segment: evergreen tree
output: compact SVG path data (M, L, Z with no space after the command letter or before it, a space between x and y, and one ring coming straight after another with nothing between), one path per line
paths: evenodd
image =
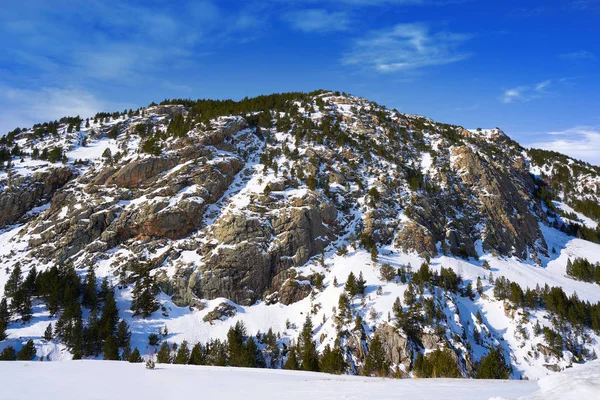
M131 363L140 363L143 361L139 351L137 347L135 347L130 356L128 360Z
M381 341L376 334L369 344L369 352L365 360L364 369L364 374L368 376L376 375L377 376L387 376L389 373L389 363L385 359L383 347Z
M201 343L196 343L192 349L189 360L189 364L194 365L205 365L206 363L205 351Z
M332 350L329 344L326 346L320 358L319 363L319 367L321 372L329 373L334 374L341 374L344 372L345 366L342 350L338 346L339 342L336 342L336 346Z
M27 342L21 349L17 354L16 359L17 357L17 360L25 361L32 360L36 357L37 352L34 344L32 339L29 339Z
M105 294L105 298L101 316L99 322L99 333L101 338L106 338L114 334L119 320L119 313L114 296L114 289L109 288Z
M5 285L4 290L4 295L7 297L13 297L18 291L20 287L22 282L21 271L20 265L17 263L14 267Z
M0 341L1 341L5 340L7 336L6 331L8 324L10 321L10 312L5 298L1 298L3 299L0 302Z
M255 341L253 337L250 337L247 341L245 346L246 348L246 361L245 363L247 367L258 368L265 368L265 363L264 358Z
M511 371L511 366L507 365L501 349L499 348L492 348L488 354L481 359L477 368L475 376L476 379L508 379Z
M230 328L227 335L228 350L229 356L229 365L232 366L238 366L236 367L246 366L247 359L246 354L246 349L244 345L244 341L246 336L246 330L245 326L242 322L238 321L235 326Z
M117 327L116 338L117 336L118 343L118 347L123 348L130 345L131 333L129 326L126 322L126 321L122 319L119 323Z
M296 348L293 346L289 348L288 357L283 367L283 369L290 370L299 370L300 368L296 352Z
M136 281L133 292L133 297L131 309L134 311L134 316L140 315L144 318L148 317L154 312L159 309L159 304L155 297L157 293L157 288L153 278L147 275Z
M362 271L360 271L359 276L356 283L357 283L357 290L358 294L363 295L365 294L366 286L366 281L364 278Z
M48 342L53 340L53 333L52 324L49 324L46 329L44 333L44 340L48 341Z
M175 364L188 364L188 363L190 359L190 352L187 341L184 340L179 347L175 358L174 361Z
M0 353L0 361L13 361L17 359L17 354L15 350L12 346L8 346L1 352Z
M299 339L299 343L301 359L301 364L302 370L319 372L318 355L315 344L312 338L313 325L309 315L307 315Z
M106 338L103 348L104 360L119 360L119 352L118 339L113 335L111 335Z
M90 309L95 309L98 305L97 284L97 280L95 274L94 267L90 265L85 281L85 287L83 292L82 303L83 306Z
M348 294L350 298L354 297L358 294L358 290L356 278L352 271L349 273L345 286L345 290Z
M478 275L476 285L477 294L482 295L483 291L483 285L480 277Z
M132 353L131 348L129 344L125 345L127 346L124 346L120 359L123 361L129 361L130 358Z
M170 364L172 361L171 353L171 349L168 343L167 342L163 342L157 354L157 362L159 363L166 364Z

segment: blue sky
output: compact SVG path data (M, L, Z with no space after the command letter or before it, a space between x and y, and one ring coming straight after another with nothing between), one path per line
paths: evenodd
M425 115L440 121L462 125L468 128L499 126L520 143L557 150L600 165L600 0L529 1L445 0L328 0L166 1L156 0L134 1L9 1L0 13L0 132L67 115L89 116L100 110L110 111L137 107L166 98L240 98L266 93L327 88L363 96L400 111Z

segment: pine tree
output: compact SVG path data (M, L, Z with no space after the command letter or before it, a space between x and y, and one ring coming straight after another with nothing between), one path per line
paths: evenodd
M298 361L296 351L296 349L294 346L290 347L288 353L288 357L283 367L283 369L290 370L299 370L300 368Z
M163 342L157 354L157 362L159 363L166 364L170 364L172 361L171 353L171 349L168 343L167 342Z
M6 330L10 321L10 312L5 298L1 298L3 299L0 302L0 341L1 341L5 340L7 336L6 331Z
M358 279L356 283L357 283L357 290L358 294L363 295L365 294L366 286L366 281L364 278L362 271L360 271Z
M137 347L135 347L130 356L128 360L131 363L140 363L143 361L139 351Z
M492 348L488 354L481 359L477 368L475 376L476 379L508 379L511 371L511 366L507 365L501 349L499 348Z
M134 316L140 315L144 318L148 317L154 312L159 309L159 304L155 297L157 293L157 288L152 277L147 275L140 278L136 281L133 292L133 298L131 308L134 312Z
M245 346L246 348L246 363L245 363L247 367L258 368L265 368L265 363L264 358L255 341L253 337L250 337L247 341Z
M99 322L99 331L100 337L105 338L114 334L119 320L119 313L114 296L114 289L109 288L105 294L104 306L102 312Z
M309 315L307 315L300 336L299 341L301 360L301 364L302 370L319 372L318 358L319 359L315 344L312 338L313 325Z
M119 323L117 327L116 337L117 337L119 347L122 348L129 346L131 337L131 332L129 326L126 322L126 321L122 319Z
M103 348L104 360L119 360L119 352L118 341L116 337L111 335L106 338Z
M373 375L380 376L387 376L389 373L389 363L385 359L384 351L381 340L379 338L376 334L369 344L369 352L366 358L364 366L364 371L365 375L369 376Z
M230 328L227 334L227 338L229 358L229 365L238 367L245 366L246 358L246 350L244 344L246 334L246 330L245 326L242 322L238 321L235 326Z
M36 357L37 352L34 343L32 339L29 339L27 342L21 349L17 354L17 360L25 361L32 360Z
M85 281L85 288L83 292L82 303L83 306L90 309L95 309L98 305L97 284L97 280L95 274L94 267L90 265Z
M206 363L206 359L204 351L204 349L201 343L196 343L192 349L189 360L189 364L194 365L205 365Z
M44 340L48 341L48 342L53 340L53 333L52 324L49 324L46 329L44 333Z
M17 354L15 350L12 346L8 346L1 352L0 353L0 361L13 361L17 359Z
M478 275L476 285L477 294L482 295L483 291L483 285L480 277Z
M329 373L334 374L341 374L344 372L345 366L343 355L341 350L339 347L339 342L336 341L336 346L332 350L329 344L326 346L320 358L319 363L319 367L321 372Z
M572 276L574 275L574 271L573 264L570 258L569 258L567 262L566 269L566 274L570 276Z
M187 341L184 340L179 347L175 358L174 361L175 364L188 364L188 363L190 359L190 352Z
M21 271L20 265L17 263L14 267L9 278L6 283L4 289L4 295L7 297L13 297L18 291L20 287L22 282Z
M127 346L124 346L120 359L123 361L129 361L129 360L131 356L132 352L131 348L129 344L125 345Z
M355 275L351 271L347 279L345 286L345 290L348 294L350 298L351 298L357 295L358 293L357 283Z

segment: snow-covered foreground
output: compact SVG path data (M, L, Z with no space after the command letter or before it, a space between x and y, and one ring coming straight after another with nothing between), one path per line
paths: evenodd
M61 362L0 362L0 375L2 379L2 389L0 397L4 400L39 399L79 400L84 399L108 400L137 398L162 400L182 398L265 400L269 399L304 400L317 397L321 400L336 399L425 399L486 400L493 397L498 397L514 399L532 394L540 388L535 381L505 381L438 379L407 379L403 380L333 375L295 371L237 368L158 365L154 371L145 369L144 364L133 364L116 361L65 361Z

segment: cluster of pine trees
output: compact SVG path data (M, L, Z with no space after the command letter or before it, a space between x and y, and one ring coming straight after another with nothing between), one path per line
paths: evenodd
M129 360L133 354L135 360L139 354L139 349L130 350L131 333L127 322L119 319L119 311L115 298L115 290L105 278L99 286L92 266L82 280L71 265L54 266L40 273L33 267L23 280L20 265L14 266L4 289L5 296L0 302L0 340L6 339L6 328L13 319L25 323L31 320L34 302L42 302L52 316L59 316L55 325L49 324L43 338L48 341L58 340L65 344L75 359L87 357L97 357L102 353L106 359L120 359ZM151 278L145 277L138 280L134 289L132 307L134 314L146 317L159 308L155 297L158 289ZM89 318L84 320L82 310L89 309Z
M566 274L575 279L587 282L594 282L600 285L600 264L593 264L586 259L582 258L575 258L574 261L568 260L566 268Z

